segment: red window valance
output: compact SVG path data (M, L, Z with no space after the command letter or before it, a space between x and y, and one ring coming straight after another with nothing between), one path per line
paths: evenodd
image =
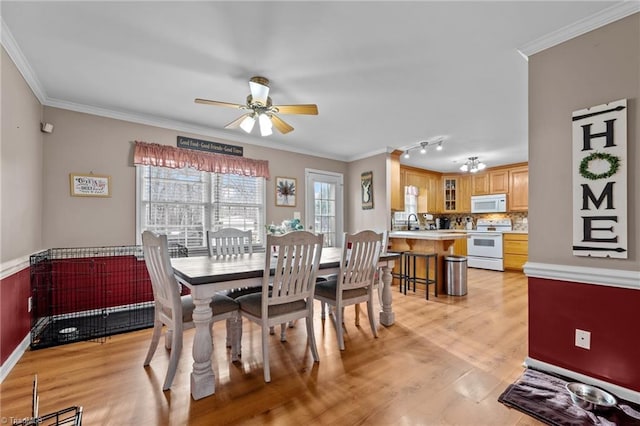
M237 175L270 178L268 160L256 160L238 156L201 152L159 144L135 141L134 164L139 165L146 165L171 168L179 168L190 167L202 171L224 174L233 174Z

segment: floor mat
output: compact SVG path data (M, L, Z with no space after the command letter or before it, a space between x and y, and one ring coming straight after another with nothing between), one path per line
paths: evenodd
M619 425L640 426L640 405L618 398L618 406L605 411L591 412L583 409L573 404L570 395L564 386L571 380L532 369L527 369L517 381L508 387L497 400L509 407L514 408L550 425L565 426L600 425Z

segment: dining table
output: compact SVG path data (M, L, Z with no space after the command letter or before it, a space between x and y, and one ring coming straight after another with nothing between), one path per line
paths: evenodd
M213 349L211 332L209 325L213 314L210 303L215 294L229 289L261 286L265 265L265 256L272 256L272 268L275 268L277 259L270 253L256 252L251 254L243 254L231 256L203 256L172 258L171 262L177 281L189 289L195 306L193 317L195 329L192 351L193 362L190 385L192 399L197 400L215 394L215 375L213 371L211 358ZM382 283L380 298L382 307L379 316L380 323L385 326L391 326L396 319L392 309L391 272L395 262L400 256L396 253L381 253L378 264L380 272L379 277ZM318 275L325 275L339 272L342 248L336 247L324 247L321 254Z

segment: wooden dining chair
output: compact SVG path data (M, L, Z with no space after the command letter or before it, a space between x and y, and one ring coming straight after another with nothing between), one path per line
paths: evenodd
M334 307L333 319L336 329L338 344L341 350L345 350L343 323L344 307L366 302L369 321L373 335L377 338L377 329L373 309L373 291L378 277L377 266L385 238L384 233L377 233L370 230L366 230L355 234L345 234L340 264L339 274L329 276L316 284L315 297L323 303Z
M180 286L176 280L172 268L168 249L167 236L156 234L150 231L145 231L142 235L144 259L151 280L154 298L154 326L151 342L144 363L145 367L149 365L158 345L162 332L163 324L168 328L165 337L165 347L171 351L168 368L162 390L170 389L176 371L183 344L183 331L194 327L192 316L195 306L190 295L180 296ZM240 347L242 328L241 318L239 314L239 304L231 298L224 295L215 295L211 303L213 315L211 322L211 328L215 321L225 320L232 321L227 333L231 333L230 340L232 344L232 361L238 361L240 354Z
M253 252L252 237L252 231L250 230L243 231L236 228L225 228L215 231L207 231L207 244L209 256L223 256L243 254L245 253L252 254Z
M319 362L313 324L314 291L323 243L323 234L318 235L305 231L296 231L279 236L268 235L261 292L242 296L236 299L240 304L241 315L256 323L260 324L261 328L264 377L265 382L270 382L269 351L268 335L270 327L302 318L306 319L308 342L315 362Z

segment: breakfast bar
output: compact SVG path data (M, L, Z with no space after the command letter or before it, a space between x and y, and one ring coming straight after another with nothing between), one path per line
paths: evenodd
M417 253L433 253L437 254L436 270L436 285L439 293L446 294L444 271L444 260L445 256L452 254L453 244L456 239L468 238L464 232L454 232L442 230L438 231L424 231L393 231L389 233L390 250L397 252L404 252L409 251ZM417 265L423 271L424 260ZM395 268L399 268L399 261Z

